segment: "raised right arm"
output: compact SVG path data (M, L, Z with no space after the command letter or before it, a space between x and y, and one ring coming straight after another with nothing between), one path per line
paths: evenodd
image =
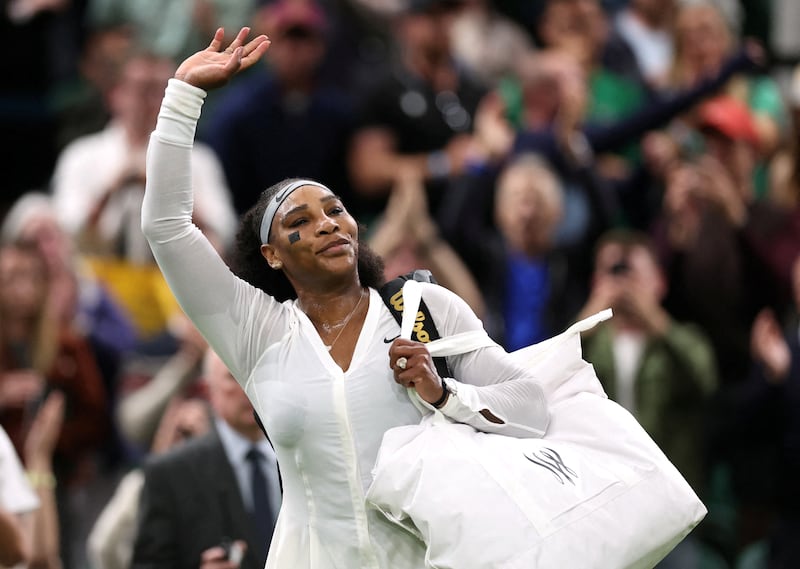
M193 199L190 161L196 125L206 93L204 89L175 78L169 81L155 130L151 136L147 160L147 181L142 213L142 228L158 264L181 307L238 380L244 382L266 346L280 338L285 331L286 311L281 304L235 276L200 230L192 222ZM226 57L217 50L222 37L219 31L210 49L191 57L201 61L193 70L216 66L205 62L216 56ZM218 69L234 74L237 68L224 65ZM242 48L236 48L228 56L241 58Z

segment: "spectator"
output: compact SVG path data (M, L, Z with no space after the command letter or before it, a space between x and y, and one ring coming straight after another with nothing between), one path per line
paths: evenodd
M77 522L84 513L77 510L72 499L101 480L100 464L110 439L110 410L100 371L88 341L56 315L60 300L53 295L47 275L45 261L36 247L27 243L0 246L0 424L4 427L20 455L24 457L24 441L31 427L31 419L47 393L55 389L64 392L66 414L53 457L53 471L57 482L58 504L61 527L66 529L61 536L61 554L65 565L72 562L73 533L79 530Z
M770 464L757 421L742 421L737 403L751 365L750 331L758 313L767 306L780 313L786 308L786 297L774 252L787 249L782 243L798 242L787 231L782 214L763 200L755 200L751 173L756 160L757 131L744 104L734 98L723 96L701 106L697 113L703 151L679 162L668 170L662 213L651 228L671 286L663 304L675 318L700 325L714 346L720 378L720 388L713 398L708 417L709 454L708 463L712 471L712 491L735 514L727 518L721 517L722 507L710 508L709 520L720 533L716 539L727 558L734 559L743 546L766 533L765 507L769 500L767 494L772 485L772 468L752 469L753 461ZM729 480L729 488L725 491L724 480Z
M226 552L220 546L227 537L247 547L239 568L263 568L280 501L280 488L274 452L257 422L247 396L216 354L209 350L207 354L205 372L214 419L212 431L174 450L153 458L145 467L137 535L134 547L131 569L162 567L166 569L194 569L203 564L223 561ZM256 467L268 486L257 491L250 476ZM259 515L260 507L269 519L263 521L269 528L262 527ZM254 448L262 455L260 460L249 458ZM269 505L257 504L262 493L266 495Z
M491 0L461 0L462 8L457 14L451 28L453 52L458 62L467 66L471 73L477 77L488 88L495 87L500 80L513 72L513 64L528 51L533 49L532 38L525 29L499 11Z
M609 307L614 310L614 318L583 334L583 351L585 359L593 365L608 395L631 412L698 493L703 494L706 488L704 433L709 397L717 388L718 381L712 345L698 326L676 321L661 305L668 286L649 236L635 231L618 229L605 233L597 242L593 275L588 300L576 318L581 319ZM677 553L667 566L688 569L697 565L679 562ZM682 542L679 549L690 549L690 542ZM683 551L688 556L698 552Z
M327 52L328 22L324 13L315 1L279 0L260 9L254 19L254 29L274 39L274 44L266 59L268 66L251 72L249 76L225 92L203 137L214 149L221 160L230 186L236 211L243 214L263 189L286 177L311 168L309 175L315 178L330 180L339 193L346 195L349 187L345 162L345 147L352 128L352 104L344 92L321 83L319 73Z
M122 436L136 456L151 450L155 444L155 438L165 412L176 397L185 397L199 394L198 380L201 376L201 367L203 356L207 348L206 342L191 322L183 316L175 323L180 322L180 326L173 326L175 336L178 340L178 349L163 362L164 358L158 358L157 371L150 376L133 373L138 369L145 371L146 367L130 360L126 368L129 372L123 376L123 390L116 408L116 416ZM138 359L134 355L131 360Z
M542 47L563 50L571 53L583 67L589 79L588 117L599 122L607 122L617 119L644 104L647 95L642 76L633 52L630 47L616 32L598 0L545 0L541 14L536 24L537 36Z
M138 467L128 472L120 481L112 497L105 506L93 525L87 541L87 552L93 569L126 569L130 567L137 530L137 520L142 487L144 483L144 474L142 469ZM177 447L184 442L207 433L210 427L210 418L206 399L195 397L173 396L167 403L163 412L159 417L160 421L150 451L154 457Z
M57 481L54 474L54 456L65 418L66 402L63 392L53 391L45 399L33 420L24 447L24 456L28 479L39 499L40 505L33 518L33 535L30 567L46 569L62 569L61 552L60 526L56 488Z
M257 0L193 0L186 2L171 2L156 10L148 0L88 0L87 18L90 25L96 27L116 26L121 24L131 26L140 44L148 46L153 53L174 60L180 60L200 49L205 48L205 38L213 33L219 26L228 29L238 29L248 23L257 4Z
M651 227L671 286L664 304L676 319L698 323L709 336L717 356L721 382L728 383L740 381L749 364L748 349L750 327L757 312L766 305L778 305L781 301L779 273L767 251L770 240L780 237L780 217L769 207L755 199L751 176L756 160L757 133L745 106L729 96L708 101L698 111L698 121L705 151L678 165L668 173L662 213Z
M136 346L136 332L125 311L110 295L105 287L92 272L88 264L78 253L72 239L61 226L51 196L37 192L28 192L15 202L0 227L0 239L5 243L23 241L35 244L45 260L51 287L58 290L61 305L57 310L65 325L72 326L90 341L102 372L105 383L112 401L119 367L123 357Z
M55 461L56 475L66 488L72 483L86 483L82 478L87 474L87 463L106 440L109 417L102 380L96 362L86 341L71 328L53 315L55 301L51 295L44 261L37 249L30 245L5 245L0 250L0 353L0 392L0 421L20 454L24 456L24 441L29 429L32 415L44 396L53 389L64 391L68 413L56 448Z
M497 178L478 177L467 180L459 189L462 200L451 204L455 218L460 220L459 229L454 235L465 260L477 281L486 303L485 327L493 339L510 351L542 340L562 330L584 301L589 270L581 259L595 230L586 233L587 238L567 246L556 244L556 235L564 217L564 193L562 182L549 166L537 156L522 154L516 156L505 165Z
M733 31L720 9L710 0L682 4L677 13L675 39L676 49L671 81L672 88L682 88L695 84L698 80L718 73L726 58L737 49L737 40ZM785 140L788 122L786 109L777 83L767 75L754 76L736 76L726 86L726 93L741 100L754 115L755 125L758 136L758 146L761 158L769 158ZM756 185L756 196L761 197L766 191L765 174L762 170Z
M558 239L574 242L583 238L589 228L590 210L595 207L595 216L605 218L605 224L621 214L611 189L601 177L592 144L594 140L587 135L593 125L585 125L588 90L587 74L572 54L561 49L545 49L530 53L517 62L515 80L521 88L519 95L508 90L509 81L501 85L495 93L484 99L476 118L476 135L470 148L470 170L467 177L492 165L502 164L506 158L516 153L533 152L545 158L560 178L564 188L564 216L559 231ZM446 218L445 228L459 222Z
M735 73L757 69L764 63L763 50L755 44L750 44L728 60L717 76L707 78L687 90L654 98L646 105L612 122L593 120L588 115L588 75L571 53L563 49L544 49L527 55L518 61L513 81L506 81L483 101L476 118L476 135L469 150L469 176L477 171L495 168L512 153L533 152L544 156L563 180L566 188L566 224L573 238L586 230L587 210L594 209L609 223L631 225L645 230L660 207L656 177L659 162L668 162L674 146L666 136L652 131L665 126L674 118L715 93ZM639 142L646 135L645 154L647 161L633 170L626 179L610 178L604 175L600 157ZM458 220L446 219L443 223L446 229ZM459 200L457 192L449 200Z
M383 258L385 264L384 273L387 281L417 269L429 269L439 284L453 291L466 301L479 317L483 317L485 312L483 299L474 278L460 257L440 235L436 223L429 215L424 189L421 180L414 178L415 172L399 172L384 214L380 219L370 239L370 248Z
M139 224L145 177L144 159L149 136L155 124L161 96L175 65L171 60L144 53L138 53L125 63L120 80L111 93L112 122L100 132L76 139L60 154L53 180L53 199L61 223L78 244L79 252L85 255L93 271L127 312L136 327L139 341L151 341L165 332L168 320L178 311L177 303L169 292L154 261ZM193 176L198 182L196 222L222 250L231 242L235 224L235 216L219 162L209 148L199 145L193 153Z
M754 363L748 391L742 396L744 418L760 420L759 427L763 425L764 446L776 450L774 462L770 464L775 486L771 496L776 519L768 535L769 549L768 569L789 569L800 564L800 550L796 538L800 529L800 493L797 482L800 471L800 449L798 445L800 429L796 412L800 407L800 255L793 264L793 303L784 328L782 320L771 310L763 310L755 320L751 338L751 347Z
M436 220L448 177L458 175L464 171L474 113L485 89L462 70L454 61L449 31L454 15L454 3L447 0L412 0L407 11L398 15L395 23L396 59L386 74L379 78L366 94L359 110L359 125L355 132L349 156L349 171L356 191L364 202L369 215L375 216L384 208L397 172L402 169L414 169L417 177L425 181L430 211Z
M135 43L134 31L127 25L118 25L88 29L82 46L78 63L79 74L69 83L63 87L63 93L59 98L57 148L59 152L70 142L78 137L97 132L103 129L111 118L109 95L118 81L123 66L130 56Z
M56 305L53 310L63 326L87 343L101 376L105 396L104 409L110 410L115 408L122 364L136 345L136 331L126 312L111 296L82 257L77 254L73 241L60 225L50 195L29 191L15 202L0 229L0 236L5 243L26 242L37 248L46 264L50 293ZM125 449L116 424L113 420L99 457L100 474L105 477L112 474L124 458Z
M676 0L632 0L614 16L614 26L616 31L631 48L635 56L642 75L650 88L658 91L667 84L670 70L674 57L673 25L676 8Z
M54 104L54 95L63 83L71 80L77 73L80 33L84 2L68 0L9 0L2 3L0 10L0 36L11 45L23 45L27 47L17 57L5 58L0 64L0 130L4 138L4 150L0 155L0 168L4 174L2 198L0 196L0 216L4 213L8 206L25 191L45 188L51 176L57 155L57 110Z
M800 209L800 64L794 68L788 88L786 99L790 114L790 131L786 144L783 144L770 164L770 177L769 191L766 197L772 202L789 211Z
M52 457L64 417L64 399L61 393L53 392L47 398L33 420L25 445L25 463L28 471L23 470L22 464L4 429L0 426L0 540L0 562L3 566L34 567L45 569L61 569L59 542L59 525L55 493L55 480L52 468Z
M646 234L625 230L613 230L600 237L596 250L594 270L589 298L576 319L580 319L607 307L614 309L614 318L583 335L584 358L593 365L609 397L626 407L637 419L698 493L703 495L707 489L705 420L708 414L710 397L718 387L715 360L711 345L699 327L675 321L661 306L668 284L658 262L655 250ZM704 549L694 534L682 542L658 565L659 569L689 569L703 567Z

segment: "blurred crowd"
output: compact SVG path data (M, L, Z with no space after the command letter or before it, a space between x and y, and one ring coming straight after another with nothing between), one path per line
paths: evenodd
M251 438L253 418L220 402L227 387L224 370L214 372L204 339L185 318L158 270L140 228L146 149L167 81L182 58L205 47L218 26L230 37L243 25L273 40L264 62L242 74L228 87L208 94L193 153L194 220L224 257L236 239L237 221L264 189L286 177L316 178L334 189L363 226L362 239L384 258L387 279L417 268L429 268L440 283L461 295L482 319L490 335L510 351L557 334L573 321L611 306L616 316L583 337L584 357L593 364L609 396L633 413L707 503L709 516L661 565L683 569L796 569L800 562L800 70L774 56L764 22L786 3L739 0L188 0L155 4L147 0L9 0L0 3L0 35L10 49L0 64L0 173L0 427L0 530L0 565L100 569L147 566L138 496L156 494L141 481L146 464L227 425Z

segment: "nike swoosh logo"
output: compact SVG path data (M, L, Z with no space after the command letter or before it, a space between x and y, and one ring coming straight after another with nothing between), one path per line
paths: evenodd
M286 188L275 197L275 201L276 203L280 202L289 190L291 186L290 184L290 186Z
M384 343L392 343L395 339L399 338L399 333L397 336L390 338L384 338Z

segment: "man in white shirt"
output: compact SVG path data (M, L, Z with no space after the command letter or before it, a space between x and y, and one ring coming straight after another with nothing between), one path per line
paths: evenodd
M657 89L665 87L673 61L674 53L674 43L672 25L676 4L674 0L633 0L615 16L614 24L619 34L631 46L642 74L651 87Z
M65 147L58 160L52 181L54 205L63 226L77 241L79 252L89 257L98 276L129 311L143 339L162 332L176 305L164 299L166 288L153 283L162 280L140 227L141 207L145 185L145 157L150 134L154 127L165 87L175 68L173 60L140 52L125 63L118 83L110 90L109 99L112 119L102 131L78 138ZM237 222L228 187L220 163L211 148L196 144L192 156L192 177L197 191L194 221L220 250L224 251L232 242Z

